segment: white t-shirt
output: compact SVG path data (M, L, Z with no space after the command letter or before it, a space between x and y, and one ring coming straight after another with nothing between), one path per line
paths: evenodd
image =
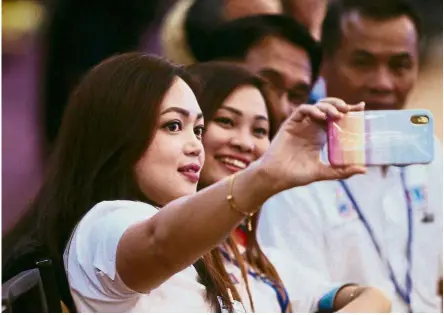
M74 232L70 243L65 251L64 261L71 291L78 312L213 312L212 308L206 300L205 287L197 281L198 277L196 270L191 266L174 275L158 287L145 294L133 291L126 286L119 277L116 271L116 253L118 242L127 228L136 223L148 219L156 214L158 210L152 206L141 202L123 201L106 201L98 204L90 210L80 222ZM316 311L319 300L329 291L340 286L320 279L317 274L303 268L293 262L286 260L277 250L267 250L269 259L273 262L288 292L294 311L301 312L309 312ZM280 307L276 297L275 291L261 280L248 276L256 312L280 312ZM236 288L240 295L246 311L250 312L250 305L246 288L239 269L229 262L225 261L226 268L232 279L237 279Z
M267 201L262 209L258 232L258 242L265 247L273 247L291 254L294 261L323 275L326 280L352 282L381 288L392 298L392 311L397 312L407 312L407 306L397 294L389 276L387 261L389 261L402 288L406 288L405 279L407 267L406 253L408 233L407 204L398 167L390 167L384 178L380 167L371 167L366 175L357 175L346 181L358 205L369 223L382 250L382 260L375 248L369 235L351 202L338 182L334 181L319 182L305 187L294 188L274 196ZM434 163L427 165L414 165L406 168L406 184L411 196L413 217L412 266L412 309L416 312L440 312L441 302L437 295L437 280L442 277L442 242L443 238L442 225L443 197L442 172L442 154L441 147L437 142Z

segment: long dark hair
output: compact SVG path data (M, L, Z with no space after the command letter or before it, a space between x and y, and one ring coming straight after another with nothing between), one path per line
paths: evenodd
M137 185L134 176L133 167L150 144L154 134L162 100L176 77L183 78L193 89L195 86L185 70L160 58L139 53L128 53L109 58L91 70L83 79L71 95L45 179L41 188L29 209L19 222L3 239L3 279L7 279L23 270L32 267L33 260L39 257L50 258L53 262L62 299L71 310L75 309L70 294L62 259L64 251L76 225L95 204L105 200L136 200L149 202Z
M279 100L269 83L259 76L254 74L242 66L226 62L208 62L191 66L187 68L190 74L201 83L200 92L197 97L207 124L212 120L216 112L230 94L237 88L244 86L252 86L257 88L261 93L265 101L271 125L269 138L272 139L279 126L276 111L279 105ZM256 238L256 231L259 213L253 215L253 229L247 232L247 246L245 254L241 255L233 238L229 237L225 244L234 254L247 287L251 309L255 311L247 277L247 264L254 269L258 274L262 274L282 288L283 284L276 270L260 248ZM218 249L214 249L211 253L203 258L204 262L195 266L201 276L202 283L206 286L207 298L215 302L218 296L222 297L229 310L233 311L229 302L228 287L236 300L241 301L239 294L232 283L223 263L222 255ZM292 312L291 304L286 311ZM210 270L205 266L213 266Z

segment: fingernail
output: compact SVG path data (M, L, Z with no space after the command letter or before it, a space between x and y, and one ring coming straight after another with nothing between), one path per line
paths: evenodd
M362 101L358 104L364 106L367 104L363 101Z

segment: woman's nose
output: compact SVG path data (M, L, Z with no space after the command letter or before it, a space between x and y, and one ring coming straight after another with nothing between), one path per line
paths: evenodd
M247 135L246 133L242 133L242 134L235 135L235 136L231 138L230 144L235 147L241 152L251 152L254 150L255 146L253 138L251 135Z

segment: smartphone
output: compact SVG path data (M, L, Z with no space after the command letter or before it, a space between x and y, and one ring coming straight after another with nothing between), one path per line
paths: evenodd
M432 113L428 110L418 109L408 109L404 110L390 110L350 112L338 121L328 120L328 138L327 142L328 158L331 165L338 166L351 165L380 166L422 164L427 164L433 161L434 155L434 122Z

